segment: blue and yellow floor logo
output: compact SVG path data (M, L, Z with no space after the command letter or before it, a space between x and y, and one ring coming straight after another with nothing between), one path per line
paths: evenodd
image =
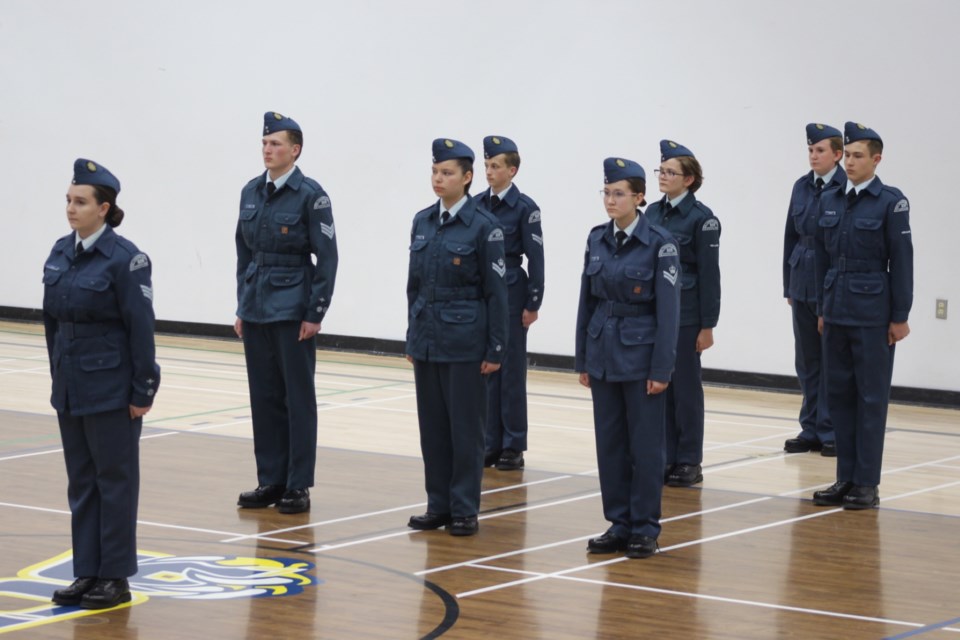
M178 556L152 552L138 551L138 574L130 579L132 602L120 606L125 607L141 604L154 597L199 600L286 596L298 594L307 586L321 582L307 573L314 568L313 563L285 558L266 558L223 556ZM72 552L68 552L18 571L16 578L0 578L0 596L5 602L18 601L23 605L13 609L0 610L0 633L52 623L103 612L52 604L50 600L53 591L73 582Z

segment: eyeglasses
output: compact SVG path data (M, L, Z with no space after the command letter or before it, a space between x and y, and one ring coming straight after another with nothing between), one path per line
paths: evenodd
M605 200L612 197L615 200L619 200L629 196L634 196L637 194L633 192L626 192L619 190L610 191L606 189L599 191L599 192Z
M654 173L670 179L677 177L682 177L687 174L677 172L672 169L655 169Z

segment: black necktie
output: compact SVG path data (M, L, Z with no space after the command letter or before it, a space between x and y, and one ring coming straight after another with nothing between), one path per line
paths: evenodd
M624 243L627 237L626 232L622 230L618 230L615 234L616 239L617 243L617 247L620 248Z
M267 188L266 186L268 197L273 195L276 191L276 187L275 183L271 181L267 183Z
M673 206L669 201L667 201L664 206L664 211L665 215L671 213L674 207Z
M822 191L824 184L825 184L823 179L819 177L817 177L815 182L816 192L818 194Z
M84 252L84 248L82 242L83 241L78 241L75 252L76 256L78 256Z
M848 205L853 205L857 198L857 193L855 189L851 188L847 195Z
M495 210L500 204L501 200L499 196L495 195L493 195L490 200L491 204L491 210Z
M444 211L441 215L441 225L446 224L449 220L451 216L451 215L448 211Z

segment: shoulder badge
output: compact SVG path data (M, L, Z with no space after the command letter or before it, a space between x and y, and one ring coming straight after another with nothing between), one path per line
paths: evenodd
M331 203L329 197L325 195L321 195L315 202L313 208L315 210L326 208L331 208Z
M531 212L528 218L528 224L530 224L541 221L541 214L540 210L536 210Z
M675 286L677 281L678 273L677 269L675 265L671 265L668 270L661 271L663 276L671 285L671 286Z
M488 242L501 241L501 243L504 239L503 231L499 228L495 228L488 236L487 240Z
M132 259L130 263L129 270L132 272L149 266L149 260L146 254L142 253L137 253Z
M893 213L905 212L909 212L909 204L907 199L902 199L897 202L894 208Z
M332 222L328 225L321 222L321 233L330 239L333 239L335 232L334 224Z
M501 278L505 277L506 267L503 259L500 259L496 262L492 262L491 266L494 272L496 272Z
M702 229L704 231L715 231L719 230L719 221L715 218L711 218L704 222Z
M676 245L670 243L666 243L662 245L658 253L658 257L665 257L674 256L678 255L678 251Z

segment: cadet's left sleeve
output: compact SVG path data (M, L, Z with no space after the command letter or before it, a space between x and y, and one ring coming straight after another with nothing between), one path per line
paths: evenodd
M484 237L480 243L479 254L482 258L480 264L483 298L487 307L487 318L488 326L486 354L484 360L491 363L501 363L505 351L508 332L508 310L507 287L505 279L505 253L502 230L492 225L484 225Z
M906 198L902 197L887 211L886 239L889 255L889 267L891 294L891 322L901 323L907 321L912 306L913 292L913 254L912 237L909 221L909 204Z
M719 220L715 217L709 217L697 225L695 240L696 244L701 317L700 322L701 328L712 328L717 325L719 318L721 293L720 284L719 253L719 240L721 232Z
M523 251L527 258L528 279L526 300L524 308L530 311L538 311L542 303L545 280L543 237L541 218L541 212L534 202L531 211L521 219L521 234Z
M324 191L318 190L304 205L306 209L304 214L308 221L311 252L317 257L304 322L318 323L322 321L330 305L334 288L338 262L338 253L330 199Z
M117 301L128 337L133 370L131 404L138 407L151 406L160 383L160 369L155 358L153 294L151 279L152 265L146 254L138 253L133 256L128 264L117 265L117 276L115 281Z
M680 319L680 299L681 285L678 246L671 238L661 244L658 250L654 280L656 306L657 328L653 353L651 361L649 379L659 382L669 382L675 366L676 350Z

